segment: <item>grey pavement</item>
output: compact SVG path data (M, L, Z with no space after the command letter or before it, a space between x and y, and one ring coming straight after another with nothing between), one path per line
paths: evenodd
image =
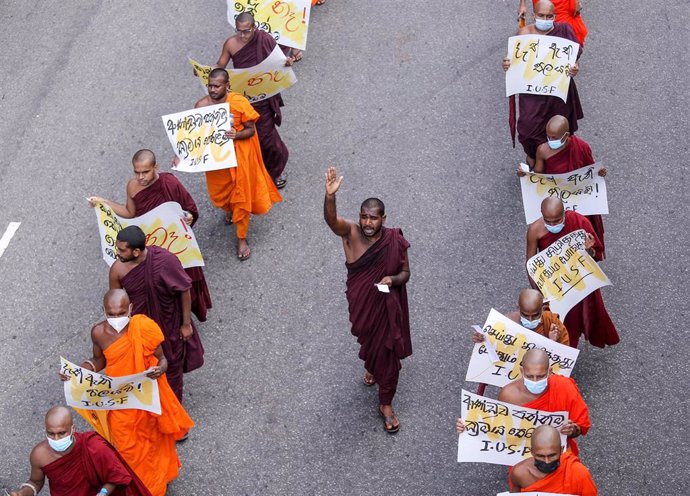
M296 69L300 82L285 93L283 136L291 151L284 202L250 224L251 261L236 261L234 233L210 205L201 175L179 175L200 206L199 236L215 308L200 328L206 348L206 366L186 376L185 405L198 427L179 450L183 468L169 495L360 495L490 495L506 490L506 467L456 463L455 417L460 413L460 389L477 387L463 380L470 352L469 325L483 322L490 308L509 311L526 281L523 267L525 226L515 168L522 155L510 145L501 58L514 28L516 1L424 2L330 0L313 12L307 53ZM27 479L29 449L42 438L42 414L64 398L55 373L60 355L76 361L89 356L89 327L101 318L101 298L107 287L107 268L100 256L94 216L83 198L93 194L123 200L133 152L150 146L166 165L172 155L159 116L191 107L202 93L187 64L187 55L212 64L230 31L223 1L166 1L23 2L1 1L0 62L0 234L11 220L23 222L0 262L0 340L4 365L0 383L0 486L12 488ZM593 427L580 444L583 462L590 468L603 496L687 494L689 439L687 332L688 242L687 228L689 1L651 3L615 1L585 3L583 14L590 29L577 81L585 113L579 132L610 170L605 269L615 286L603 289L604 300L621 334L621 344L603 351L583 343L575 377L590 407ZM389 226L401 226L410 243L412 278L409 285L414 354L404 362L395 407L403 426L397 436L387 436L376 413L377 393L361 385L362 366L349 327L344 291L345 269L341 245L322 220L323 172L332 163L346 177L338 199L341 214L353 218L362 199L376 194L387 204Z

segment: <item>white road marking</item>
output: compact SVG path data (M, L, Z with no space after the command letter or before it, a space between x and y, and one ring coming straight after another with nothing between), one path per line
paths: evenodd
M5 250L9 244L12 238L21 224L20 222L10 222L10 223L5 232L0 240L0 257L3 255Z

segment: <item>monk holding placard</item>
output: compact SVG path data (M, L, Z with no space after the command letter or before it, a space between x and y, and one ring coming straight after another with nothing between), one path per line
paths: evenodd
M110 207L117 216L124 218L131 218L141 216L166 202L177 202L186 213L185 221L187 225L193 226L198 219L199 215L198 209L192 197L175 175L165 172L161 173L154 153L146 148L136 152L132 159L133 172L135 177L128 182L126 188L127 201L125 205L97 197L92 197L88 200L94 208L99 203L104 203ZM207 312L212 306L209 290L205 278L202 267L189 267L184 270L192 279L191 296L191 309L200 321L207 321Z
M530 167L534 167L537 147L547 141L545 130L546 123L553 115L563 115L569 120L571 132L577 131L578 126L577 121L582 118L583 114L575 82L571 79L569 83L566 102L557 96L532 94L519 94L519 114L517 122L517 128L518 138L527 156L527 161ZM547 0L541 0L534 6L534 13L535 23L526 26L518 30L518 35L545 35L563 38L577 43L575 34L569 24L555 22L555 11L553 3ZM568 75L573 78L578 72L580 66L576 63L569 68ZM511 53L510 57L503 58L503 68L506 72L511 66ZM513 125L511 115L511 127ZM578 60L581 53L580 49Z
M530 441L532 457L522 461L515 465L510 475L510 480L513 491L576 495L581 496L596 496L598 492L589 470L582 464L576 454L570 451L562 452L561 441L558 431L553 427L545 425L537 427L533 432Z
M149 371L148 376L157 379L161 406L161 415L137 409L109 410L107 414L107 424L110 440L154 496L165 496L168 482L177 478L180 465L176 450L175 441L183 438L194 423L182 406L169 385L165 374L168 364L161 347L164 338L160 328L154 321L144 315L132 315L133 308L126 292L121 289L111 289L104 297L103 304L106 320L95 325L91 331L94 355L80 366L95 371L105 368L106 375L118 377ZM63 381L69 377L62 376Z
M276 42L272 36L265 32L256 28L254 16L247 12L242 12L235 18L235 26L236 34L227 39L223 46L221 55L217 62L216 67L225 68L232 59L234 69L249 68L258 65L271 54L276 46ZM266 168L278 189L282 189L287 182L282 175L288 160L289 152L281 138L276 127L281 125L282 121L281 109L284 105L281 95L279 94L252 104L260 116L256 123L256 130L260 141L261 151ZM292 65L294 57L287 57L286 65Z
M583 47L588 30L581 16L582 5L581 0L552 0L555 8L556 21L560 23L567 23L573 28L579 44ZM526 0L519 0L518 15L518 19L524 19L527 11L526 4ZM537 0L533 0L533 6L537 4Z
M207 187L212 203L225 211L227 221L235 224L237 237L237 257L241 262L249 259L251 252L247 240L247 235L251 214L266 214L271 208L273 203L282 202L281 197L265 168L255 126L259 116L247 99L240 94L230 91L228 72L224 69L215 69L209 74L208 95L195 103L196 108L228 102L233 121L229 137L234 140L238 167L206 172Z
M601 260L603 247L588 219L577 212L565 210L563 203L559 198L550 197L543 200L541 208L542 218L529 225L527 233L527 260L565 235L582 228L586 233L585 248L596 261ZM581 333L593 345L602 348L607 345L616 345L620 340L617 331L604 305L600 290L596 289L568 311L564 321L570 335L570 346L577 347ZM536 288L536 284L530 277L530 284Z

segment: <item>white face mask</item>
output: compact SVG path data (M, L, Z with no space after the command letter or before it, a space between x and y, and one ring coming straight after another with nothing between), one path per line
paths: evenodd
M122 331L128 324L130 320L130 316L126 316L122 317L107 317L107 321L109 325L115 329L118 333Z
M47 436L47 440L50 446L54 451L59 452L63 452L67 450L73 443L73 432L68 435L62 438L55 440Z

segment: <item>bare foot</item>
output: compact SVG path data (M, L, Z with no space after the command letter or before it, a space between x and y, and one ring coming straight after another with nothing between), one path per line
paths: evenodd
M251 254L251 251L246 239L238 239L237 254L239 261L244 261L250 258Z
M372 386L376 384L376 380L373 374L365 370L365 373L363 379L363 383L367 386Z

